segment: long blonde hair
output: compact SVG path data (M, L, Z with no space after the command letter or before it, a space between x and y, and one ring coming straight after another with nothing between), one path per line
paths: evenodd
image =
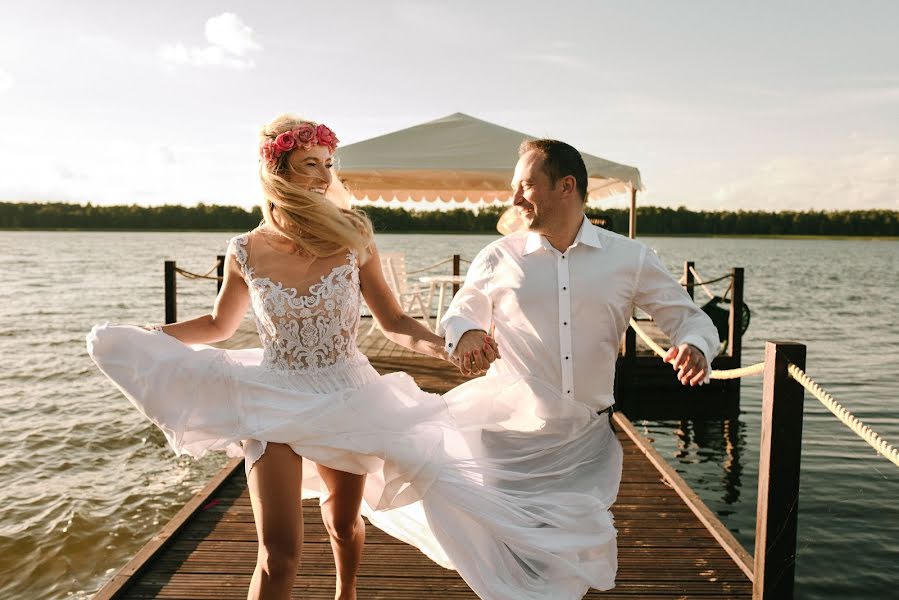
M288 160L292 150L281 154L273 164L261 158L259 172L264 198L262 209L265 224L291 240L302 251L316 257L330 256L345 248L355 250L363 261L367 258L368 250L373 241L373 231L371 221L363 212L349 208L340 208L323 195L309 190L288 180L287 176L291 167ZM290 131L304 124L310 124L315 127L315 123L291 114L281 114L260 130L260 144L268 140L273 140L283 132ZM335 176L331 186L343 186ZM272 212L275 207L278 211L278 219L274 218Z

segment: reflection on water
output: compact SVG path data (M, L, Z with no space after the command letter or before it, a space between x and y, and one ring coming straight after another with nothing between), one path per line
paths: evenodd
M728 505L736 504L740 498L742 467L740 458L745 448L745 429L738 418L726 418L724 419L692 420L680 420L672 431L676 438L676 451L674 455L681 463L690 462L691 455L695 452L698 458L696 462L718 465L720 471L719 475L721 502Z

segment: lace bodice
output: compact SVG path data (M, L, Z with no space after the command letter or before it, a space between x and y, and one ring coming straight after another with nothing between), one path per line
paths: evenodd
M314 371L334 366L359 356L356 340L360 314L360 294L358 260L355 252L351 251L346 254L346 262L335 266L316 283L310 286L307 293L256 273L260 266L251 262L248 250L249 235L245 234L231 239L229 251L233 253L249 288L251 304L264 353L262 365L279 370L295 370Z

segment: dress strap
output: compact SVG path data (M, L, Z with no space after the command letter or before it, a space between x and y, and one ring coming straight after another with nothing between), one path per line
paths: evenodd
M228 249L229 253L233 253L240 268L245 277L248 276L248 255L247 251L248 237L247 233L237 236L230 239Z

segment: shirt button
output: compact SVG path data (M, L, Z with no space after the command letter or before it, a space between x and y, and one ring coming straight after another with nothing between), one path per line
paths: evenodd
M449 342L448 347L452 348L454 346L452 345L454 344L450 343Z
M563 322L563 325L567 326L568 323L567 322Z
M571 394L571 390L567 390L566 394L567 392L567 394Z
M565 291L567 290L567 287L563 287L562 290Z
M569 358L569 356L565 356L565 360L568 360Z

